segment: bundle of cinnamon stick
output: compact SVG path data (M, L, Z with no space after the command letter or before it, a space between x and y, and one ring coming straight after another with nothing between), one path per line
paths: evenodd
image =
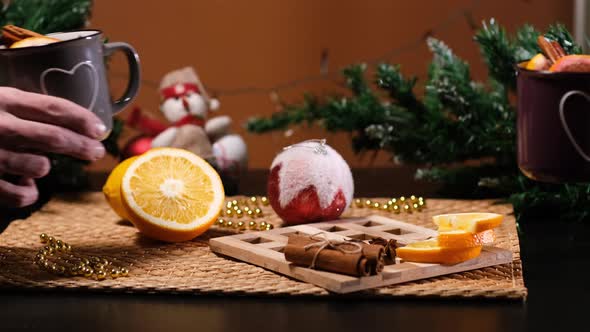
M395 263L395 250L396 244L395 240L375 239L368 242L351 240L347 241L331 241L321 236L315 235L314 236L294 234L289 237L287 245L284 249L285 259L288 261L301 266L359 277L373 275L380 273L386 264L391 264Z
M566 55L565 51L557 41L553 41L549 40L542 35L537 37L537 43L541 50L549 61L550 61L549 65L554 64L558 60Z

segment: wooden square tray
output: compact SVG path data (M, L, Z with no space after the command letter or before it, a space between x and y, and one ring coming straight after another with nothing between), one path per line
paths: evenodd
M513 256L511 251L490 246L485 246L477 258L454 265L447 265L404 262L397 258L395 264L387 265L380 275L362 277L355 277L297 266L286 261L282 252L290 234L296 233L312 235L322 232L330 239L338 240L353 239L365 240L377 237L396 240L401 244L408 244L412 242L424 240L437 236L437 231L395 220L386 217L374 215L368 217L294 226L265 231L214 238L209 241L210 249L217 253L235 258L321 287L336 293L348 293L378 287L471 270L512 262Z

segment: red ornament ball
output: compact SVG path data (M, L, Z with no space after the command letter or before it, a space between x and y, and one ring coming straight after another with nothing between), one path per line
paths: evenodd
M326 144L324 140L313 140L299 143L288 147L275 158L271 166L267 189L270 203L276 213L289 225L337 219L351 203L354 191L354 186L352 174L348 165L339 153Z
M131 139L123 149L122 154L123 159L126 159L130 157L140 155L146 152L150 149L153 138L148 136L141 135Z

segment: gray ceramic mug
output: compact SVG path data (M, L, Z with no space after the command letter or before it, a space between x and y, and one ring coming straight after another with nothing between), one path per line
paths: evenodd
M112 116L123 109L133 100L138 91L140 83L140 71L139 58L132 46L122 42L104 43L102 32L97 30L81 30L72 32L56 33L47 35L63 41L43 46L9 49L0 49L0 86L8 86L27 91L61 97L72 101L90 110L100 118L107 128L107 134L112 128ZM126 90L122 97L114 102L111 98L107 78L105 58L116 51L122 51L127 57L129 68L129 79Z

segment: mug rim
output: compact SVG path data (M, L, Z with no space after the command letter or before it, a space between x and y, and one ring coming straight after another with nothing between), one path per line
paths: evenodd
M43 36L48 36L68 33L85 32L94 32L86 36L82 36L71 39L60 41L61 42L52 43L40 46L32 46L17 48L8 48L0 49L0 52L4 53L28 51L33 50L41 50L58 47L66 43L69 43L85 39L91 39L97 36L102 34L102 31L97 29L81 29L77 30L66 31L52 32Z

